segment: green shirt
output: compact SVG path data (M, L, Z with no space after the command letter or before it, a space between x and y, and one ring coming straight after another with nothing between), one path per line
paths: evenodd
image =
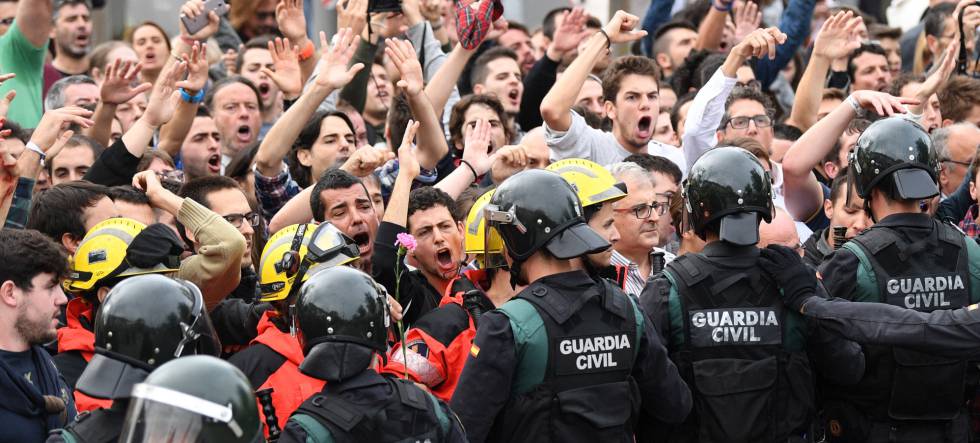
M7 119L19 124L25 128L35 128L42 115L43 70L48 43L36 48L21 32L16 21L0 39L0 72L7 73L16 73L16 77L5 82L0 87L0 97L4 96L9 90L17 90L17 96L10 107Z

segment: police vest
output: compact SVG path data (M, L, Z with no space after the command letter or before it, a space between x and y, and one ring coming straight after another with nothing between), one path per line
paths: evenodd
M476 283L486 278L484 271L471 271L465 271L463 275L456 277L447 288L446 293L440 303L439 307L451 303L457 304L465 310L475 327L478 323L481 316L485 313L495 309L493 302L486 296L483 290Z
M98 410L79 414L75 422L69 425L63 430L61 435L65 443L114 443L119 439L125 419L125 410L118 411L110 409L100 409Z
M855 302L880 302L923 312L964 307L977 300L975 282L971 274L971 261L980 261L977 245L952 226L933 220L934 227L925 237L920 234L902 235L904 230L878 226L866 231L842 246L856 255L860 263L857 275L859 292ZM893 347L865 346L869 369L859 385L834 389L830 396L852 400L875 420L951 420L964 409L967 374L967 362Z
M670 441L727 442L785 442L792 435L798 435L808 427L814 401L809 360L802 346L802 323L797 315L784 310L776 284L757 267L731 268L719 265L699 254L684 254L668 264L664 274L678 292L669 298L671 336L676 337L671 347L672 358L692 392L695 406L687 421L677 429Z
M300 425L307 434L307 443L389 441L423 441L436 442L445 441L450 430L450 419L440 407L436 399L407 380L384 377L392 392L392 398L378 407L370 408L352 403L335 393L337 388L331 384L326 387L324 393L319 393L304 401L290 420Z
M631 298L605 280L588 289L595 294L576 311L569 312L565 300L541 283L533 283L500 309L515 324L522 325L517 329L546 332L528 337L515 335L517 346L526 350L518 368L515 390L495 421L488 441L552 441L557 442L580 441L631 441L635 422L640 404L638 387L631 374L639 347L643 326L643 317ZM531 387L527 379L528 367L543 368L543 379Z

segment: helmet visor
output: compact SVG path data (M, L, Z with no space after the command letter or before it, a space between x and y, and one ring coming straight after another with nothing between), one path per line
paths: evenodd
M208 427L226 426L229 434L242 438L244 431L235 420L233 411L230 405L222 405L194 396L162 387L142 383L134 386L131 401L121 435L120 441L130 443L136 442L157 443L183 443L206 442L206 431Z

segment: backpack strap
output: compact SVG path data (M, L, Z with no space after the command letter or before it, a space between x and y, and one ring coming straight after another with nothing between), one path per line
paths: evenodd
M303 413L296 413L289 420L296 423L306 432L307 436L306 443L333 443L334 440L330 431L317 420L311 416Z
M400 402L404 405L417 410L428 410L428 405L425 398L425 393L413 384L404 380L391 378L385 377L392 385L399 398Z
M349 432L357 426L364 418L364 414L361 412L349 402L338 395L334 395L327 397L321 393L318 393L306 400L297 410L297 412L306 414L320 419L333 425L346 432Z

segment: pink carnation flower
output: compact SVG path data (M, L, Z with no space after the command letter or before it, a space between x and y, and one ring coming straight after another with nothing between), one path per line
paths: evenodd
M417 245L415 238L411 235L407 233L400 233L396 235L397 239L394 246L402 247L410 251L414 251Z

